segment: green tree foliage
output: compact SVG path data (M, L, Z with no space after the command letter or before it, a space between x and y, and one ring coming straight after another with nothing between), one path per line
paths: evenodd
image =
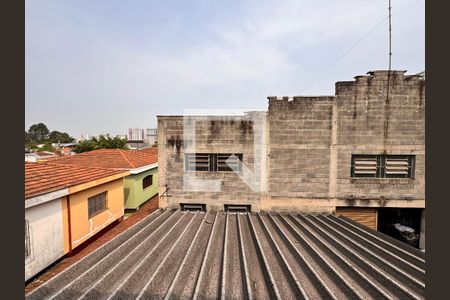
M79 153L100 149L128 149L127 144L127 139L122 139L118 136L112 138L108 135L100 135L98 138L94 137L90 140L82 141L75 146L73 150L74 152Z
M24 135L25 139L25 145L27 145L31 143L32 141L30 135L26 130L25 132L25 137Z
M58 143L70 143L76 140L68 134L64 132L55 131L49 132L49 131L46 125L42 123L34 124L29 128L28 132L25 130L25 146L31 149L35 149L37 144Z
M48 142L44 144L40 150L44 151L48 151L52 152L56 149L52 146L51 142Z
M51 133L50 131L48 138L50 142L55 143L70 143L76 140L67 134L68 133L56 131L52 131Z
M73 150L76 153L80 153L95 150L96 148L96 142L91 139L92 140L86 140L78 142L74 147Z
M49 134L49 131L45 124L41 123L31 125L28 131L29 136L33 142L40 143L46 142Z

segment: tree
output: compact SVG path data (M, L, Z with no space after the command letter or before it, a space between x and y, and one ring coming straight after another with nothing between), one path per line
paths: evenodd
M48 142L44 144L40 150L44 151L48 151L53 152L55 151L55 149L50 142Z
M67 133L63 132L56 131L52 131L48 136L49 141L53 143L69 143L74 141L75 139L70 136Z
M26 130L25 133L25 145L27 145L31 143L32 141L30 135Z
M112 138L108 135L100 135L98 138L94 137L90 140L82 141L77 144L73 149L74 152L79 153L100 149L128 149L127 143L127 139L122 139L118 136Z
M41 143L46 142L49 134L49 131L45 124L41 123L31 125L28 131L28 133L32 141L36 143Z
M85 140L79 142L74 146L73 151L76 153L80 153L95 150L96 148L96 142L92 140Z

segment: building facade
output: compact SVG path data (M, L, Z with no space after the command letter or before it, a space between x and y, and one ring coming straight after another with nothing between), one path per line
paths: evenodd
M128 171L72 166L63 166L47 162L35 163L26 162L25 167L25 282L66 254L73 250L94 235L113 222L123 217L124 211L123 178L128 175Z
M127 136L128 140L133 141L143 141L145 137L145 134L144 129L138 128L131 128L129 129L128 130L128 134Z
M337 82L335 96L305 97L268 97L268 111L264 114L226 117L158 116L158 134L160 181L159 190L161 207L179 207L186 204L202 204L208 209L222 210L231 205L245 205L253 211L266 211L275 210L319 212L334 212L352 217L375 229L386 230L383 226L398 221L414 228L419 233L425 223L425 81L421 75L405 75L405 71L371 71L365 76L356 76L354 81ZM233 172L224 163L232 154L238 157L237 164L243 169ZM245 178L246 167L258 175L251 180L259 186L255 189ZM200 187L208 181L214 185L221 186L213 190Z
M145 135L144 140L148 145L152 145L156 143L157 141L157 129L155 128L149 128L145 129Z
M124 205L125 209L137 210L143 204L155 196L158 192L158 166L157 147L138 150L110 149L102 149L81 153L68 157L64 157L51 161L56 164L97 167L115 170L123 170L129 171L129 175L124 178L123 188L124 200Z

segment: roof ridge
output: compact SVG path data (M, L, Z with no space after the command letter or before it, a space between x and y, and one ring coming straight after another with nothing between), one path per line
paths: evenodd
M136 168L136 166L130 162L122 152L122 149L118 149L120 154L121 154L123 158L127 161L132 168Z
M88 166L82 165L75 163L70 162L66 163L59 163L52 161L42 161L37 163L44 164L48 164L62 166L72 166L82 168L94 169L109 170L122 170L127 171L127 169L125 168L110 168L95 166Z

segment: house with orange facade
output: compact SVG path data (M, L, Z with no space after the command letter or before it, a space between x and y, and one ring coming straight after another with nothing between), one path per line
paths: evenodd
M103 168L119 170L126 170L131 173L124 180L124 204L127 211L132 212L136 210L145 203L154 197L158 192L158 147L154 147L137 150L119 149L100 149L86 152L70 156L60 157L50 160L55 164L72 165Z
M49 161L36 163L25 161L25 282L66 254L77 247L113 222L122 218L124 214L124 177L129 176L129 171L104 168L56 164Z

